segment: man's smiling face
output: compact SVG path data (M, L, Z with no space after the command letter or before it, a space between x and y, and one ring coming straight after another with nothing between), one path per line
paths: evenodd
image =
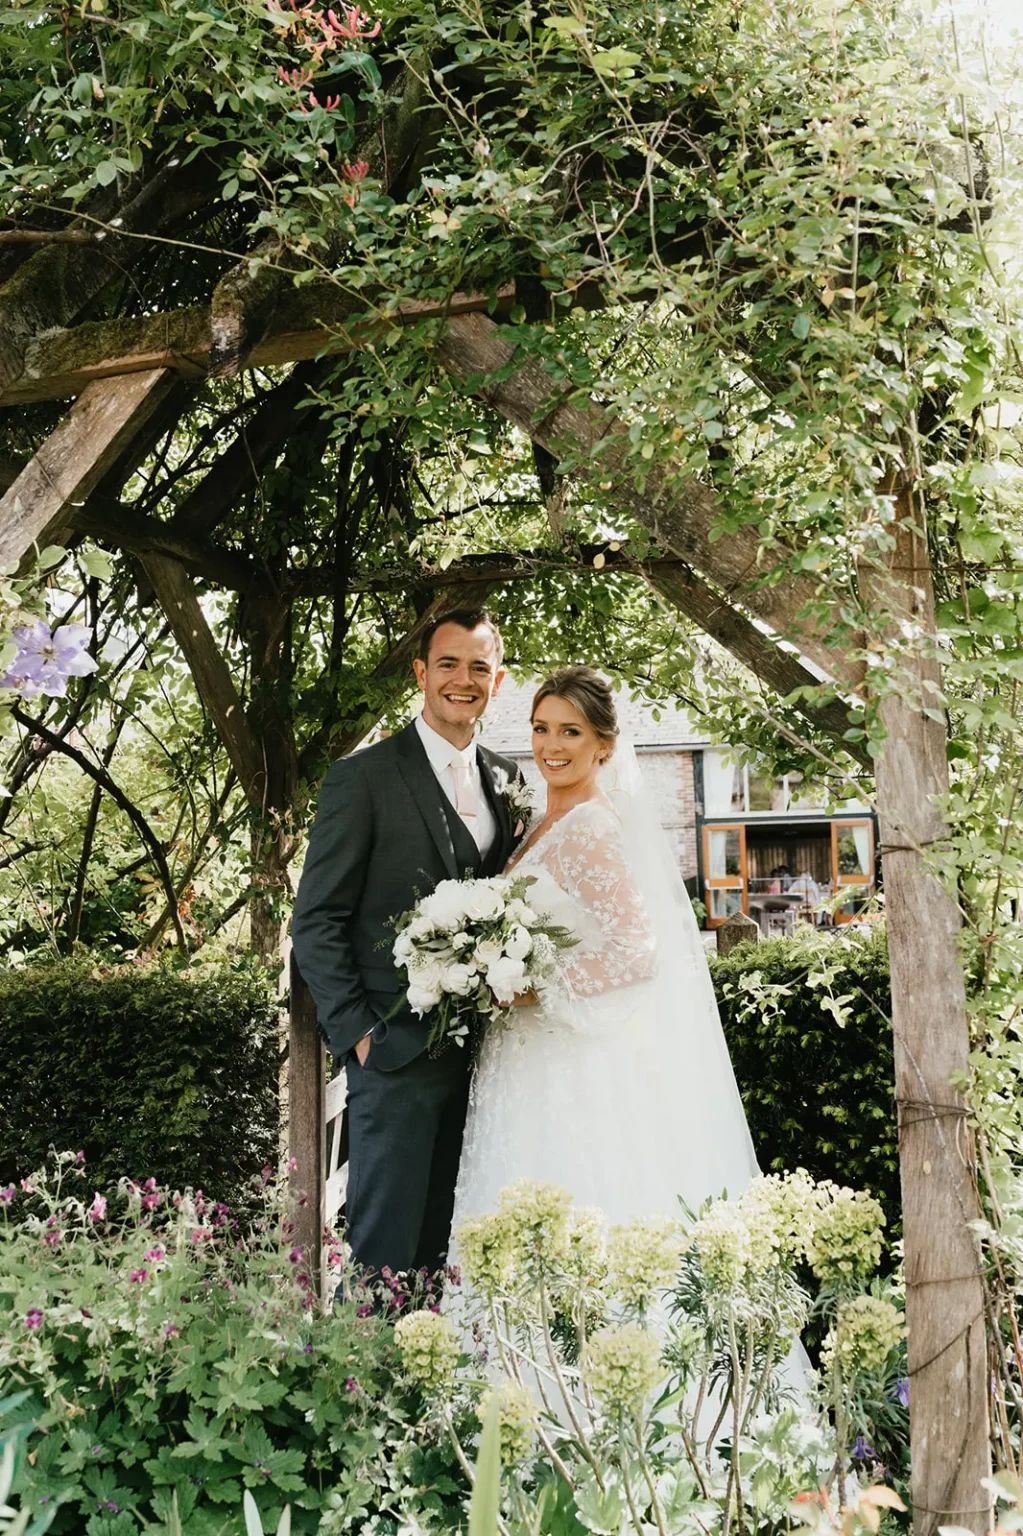
M466 629L455 623L444 623L434 633L426 661L417 658L414 663L416 679L424 695L423 717L426 723L456 746L465 747L471 739L477 722L496 693L505 674L498 666L498 640L488 624Z

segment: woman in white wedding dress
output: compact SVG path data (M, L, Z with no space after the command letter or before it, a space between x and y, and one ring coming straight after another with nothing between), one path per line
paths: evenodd
M610 1223L678 1213L678 1196L693 1209L710 1196L737 1196L757 1173L755 1157L722 1031L704 951L686 893L639 776L633 751L619 744L612 690L589 667L562 668L539 689L532 710L533 754L547 785L547 811L530 825L508 871L535 878L528 900L575 931L581 942L564 954L563 983L540 998L520 997L508 1023L486 1033L473 1085L455 1198L454 1233L464 1218L494 1210L501 1190L520 1177L549 1181L566 1188L578 1205L599 1206Z

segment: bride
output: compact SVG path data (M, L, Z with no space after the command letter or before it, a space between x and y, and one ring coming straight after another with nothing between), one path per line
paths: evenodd
M563 667L540 686L532 707L532 751L547 786L546 811L528 829L507 870L536 879L528 899L579 935L580 944L565 953L561 984L539 999L531 993L518 997L510 1023L486 1033L473 1085L455 1197L454 1233L463 1219L494 1210L501 1190L519 1178L545 1180L566 1188L578 1205L599 1206L610 1223L678 1212L678 1197L695 1209L709 1196L738 1196L758 1171L696 923L668 844L655 818L631 747L620 744L612 688L588 666Z

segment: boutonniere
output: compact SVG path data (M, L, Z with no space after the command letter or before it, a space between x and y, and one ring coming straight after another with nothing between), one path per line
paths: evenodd
M533 790L522 778L513 779L504 769L494 768L494 784L496 793L504 800L517 836L524 829L534 810Z

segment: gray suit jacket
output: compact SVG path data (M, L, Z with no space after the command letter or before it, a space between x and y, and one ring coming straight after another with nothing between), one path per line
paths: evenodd
M452 827L447 802L413 724L388 739L334 763L324 778L293 916L292 939L299 968L315 999L319 1026L337 1063L371 1031L373 1065L387 1071L403 1065L424 1050L428 1025L405 1008L392 1012L404 987L390 952L394 936L391 920L434 889L440 879L464 876L470 859L459 860L454 841L464 833L461 849L477 853L460 821ZM516 763L477 746L481 782L494 813L498 835L479 872L490 875L503 869L519 838L505 798L494 791L495 768L514 781L522 778Z

